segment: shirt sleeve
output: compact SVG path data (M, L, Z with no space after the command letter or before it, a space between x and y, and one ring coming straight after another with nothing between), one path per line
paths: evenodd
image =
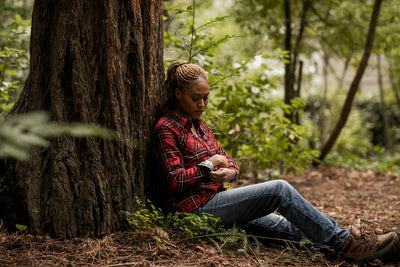
M207 171L198 166L194 166L190 168L185 168L182 155L179 149L173 133L167 129L158 128L155 132L155 145L156 153L168 182L172 192L182 192L192 187L201 181L209 180L209 175Z

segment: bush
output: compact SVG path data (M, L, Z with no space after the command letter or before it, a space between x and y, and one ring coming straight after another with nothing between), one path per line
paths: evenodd
M198 236L212 233L216 233L222 229L219 218L214 218L213 216L205 214L200 216L190 213L173 213L164 214L160 208L154 206L149 199L145 205L139 198L135 198L138 205L137 211L133 212L124 211L124 216L125 215L129 225L134 231L139 231L152 230L158 227L169 228L173 228L190 237Z
M21 39L27 38L26 34L30 25L30 20L23 20L18 14L15 17L7 27L5 32L1 34L0 45L0 113L13 106L14 102L20 91L21 81L25 80L29 64L29 60L28 53L25 49L21 48Z
M255 74L241 77L222 86L212 89L208 114L216 114L207 116L208 123L215 128L215 133L220 144L236 159L240 159L242 163L241 167L243 171L250 170L256 176L259 169L275 169L281 172L299 172L313 160L319 153L302 145L305 141L305 132L303 127L290 122L284 115L290 112L296 112L301 113L304 105L304 100L299 98L293 100L291 105L285 105L283 101L272 98L270 92L274 88L265 75Z
M210 33L216 24L224 21L226 17L215 18L201 25L192 25L196 14L194 7L190 6L185 9L179 9L175 12L180 16L177 20L177 25L172 26L169 16L168 27L177 31L165 33L166 39L166 51L174 51L174 55L186 58L208 70L211 89L208 111L205 118L209 126L214 127L214 132L221 146L225 148L232 157L242 162L241 167L242 171L250 170L256 176L259 169L277 169L281 172L295 172L300 171L314 159L318 153L314 150L301 146L305 130L300 126L291 123L284 115L292 110L301 113L304 103L302 99L294 99L291 105L286 105L281 101L270 98L269 93L274 86L264 72L268 67L264 64L257 73L247 72L247 66L254 58L241 59L241 62L231 62L220 65L216 59L215 53L220 45L230 40L233 36L229 34L221 37L217 37ZM172 7L166 8L171 16Z

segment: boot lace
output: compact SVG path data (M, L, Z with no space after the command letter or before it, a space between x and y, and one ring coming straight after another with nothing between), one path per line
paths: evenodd
M377 237L374 235L370 235L365 233L366 229L365 227L364 227L359 230L360 232L360 234L359 239L360 243L365 243L371 246L376 244L378 241Z

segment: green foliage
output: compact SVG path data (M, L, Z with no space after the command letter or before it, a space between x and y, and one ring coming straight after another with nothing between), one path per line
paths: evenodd
M200 216L190 213L176 213L174 214L167 214L167 221L172 223L174 227L180 230L186 235L191 237L203 235L213 233L219 232L222 228L220 224L220 218L215 218L211 215L203 214Z
M228 150L234 158L241 159L242 165L242 170L250 169L255 170L260 168L267 169L279 168L280 171L294 172L301 171L303 167L308 165L312 159L318 155L316 151L304 148L299 145L304 137L304 128L296 124L292 124L284 115L293 110L300 112L304 104L304 100L300 99L295 99L291 105L284 104L283 101L277 100L271 101L268 97L266 88L259 88L257 83L247 77L242 81L238 81L221 88L214 93L212 97L219 99L216 101L212 101L209 113L218 114L208 118L210 125L214 125L217 137L222 146Z
M0 33L0 108L0 112L6 110L13 105L15 97L19 94L21 83L21 79L25 78L29 63L28 54L26 50L20 48L22 43L21 39L25 38L30 25L30 20L24 20L17 14L14 19L10 19L10 22L7 27L5 32Z
M245 233L245 231L235 226L229 229L223 228L220 219L207 214L203 214L200 216L190 213L184 213L164 214L162 210L154 206L148 199L145 205L140 199L136 198L138 206L136 212L131 212L123 211L129 225L134 231L157 231L161 227L165 229L170 229L173 235L182 235L188 239L196 238L197 239L204 239L212 242L220 253L222 253L222 247L238 247L236 252L243 253L247 253L250 245L250 239L253 239L256 244L257 250L259 252L259 245L258 238Z
M221 230L220 219L206 214L200 216L190 213L184 213L164 214L160 208L154 206L149 199L145 205L138 197L136 200L138 207L135 212L124 211L123 214L125 215L129 225L135 231L151 230L157 227L157 226L165 228L173 228L178 230L186 236L191 237L203 235L212 233L216 233Z
M136 202L138 206L137 210L133 213L127 211L123 212L130 226L136 231L150 230L158 226L165 226L167 225L164 214L160 208L156 208L149 200L148 202L148 206L142 203L142 201L136 196Z
M373 146L371 142L372 138L371 129L374 121L367 120L366 114L359 109L354 108L348 118L346 125L342 130L332 149L331 153L337 153L343 155L356 155L366 157L372 149ZM321 110L321 106L312 106L315 104L320 102L320 98L315 98L309 97L309 105L314 107L309 107L302 119L302 125L305 127L306 139L310 145L319 148L321 147L320 138L320 130L319 125L314 122L319 121L319 114L323 112L329 117L329 110L330 106L326 107L325 110ZM338 112L332 115L332 119L335 123L339 118L340 113ZM344 103L340 100L344 100L345 95L344 94L339 97L340 103ZM341 106L335 109L340 110ZM333 123L331 126L333 129ZM326 124L325 127L329 127Z
M335 144L331 152L326 161L333 163L332 160L335 159L339 161L336 165L349 166L354 163L354 168L359 168L360 163L364 167L372 166L364 161L378 161L382 163L390 161L385 155L385 143L384 128L380 101L378 96L374 98L365 98L355 101L353 109L350 114L347 122ZM319 140L320 132L315 122L319 120L318 117L323 111L328 118L332 103L331 101L322 112L319 97L311 96L308 101L301 124L306 128L307 142L312 146L318 148L321 146ZM387 112L392 130L393 138L397 144L400 140L400 130L396 127L392 127L400 123L400 112L393 99L387 99ZM343 103L346 95L343 93L338 96L338 102ZM333 114L332 120L337 121L339 117L339 112ZM340 110L341 106L338 105L334 110ZM365 163L359 162L360 160Z
M304 128L293 124L284 116L293 110L300 114L304 105L304 99L294 99L291 105L285 105L282 101L276 100L269 93L275 86L271 81L269 76L265 74L268 69L264 63L258 73L252 73L247 66L255 58L243 58L238 62L221 65L214 61L215 55L219 46L230 39L234 35L228 35L218 38L210 33L217 23L225 21L228 17L224 16L209 20L198 26L194 25L196 16L194 4L184 9L176 9L178 14L190 14L174 20L179 21L177 26L179 34L175 35L170 31L166 33L166 51L175 50L173 54L193 61L208 70L211 89L210 100L206 119L210 125L214 127L217 138L221 145L236 159L240 159L244 163L241 167L243 171L247 169L255 170L259 168L279 168L281 172L285 171L292 172L300 171L305 166L311 162L317 155L316 151L299 146L304 134ZM280 51L281 59L286 61L285 52ZM171 17L171 7L168 11Z
M325 163L331 165L345 168L349 169L362 170L370 170L383 172L387 172L400 173L400 155L388 155L382 147L377 146L373 148L374 154L368 157L363 157L355 155L342 155L336 152L329 154L325 160Z
M27 230L27 226L25 225L15 224L17 225L15 225L18 230L22 232L23 232Z
M43 146L48 146L48 141L44 138L48 135L42 131L47 122L47 116L42 113L35 113L33 114L27 114L23 116L13 117L0 121L0 158L15 158L23 160L27 160L29 157L29 148L36 145Z
M34 112L16 116L9 116L5 119L0 119L0 158L14 158L20 160L28 160L30 157L30 149L35 146L48 146L50 143L48 138L67 134L77 137L94 136L111 139L118 139L112 131L99 126L93 125L92 126L80 124L62 123L50 122L48 113L43 112Z
M201 24L197 24L196 3L194 0L193 3L185 8L177 8L182 3L178 2L172 3L164 2L164 8L169 16L164 19L167 20L175 20L175 23L167 22L172 25L169 30L164 31L164 37L166 50L166 54L175 58L187 58L187 60L192 62L194 58L196 58L196 62L203 65L212 60L216 48L235 36L228 34L221 36L210 34L209 29L210 27L214 27L227 20L230 16L215 17L217 18L210 19Z
M371 127L371 123L367 121L364 115L359 109L354 109L351 113L348 119L347 126L343 128L338 139L337 140L334 147L334 151L336 151L341 154L346 155L351 154L361 156L367 156L368 152L372 150L372 145L371 141L372 137L371 132L369 131Z

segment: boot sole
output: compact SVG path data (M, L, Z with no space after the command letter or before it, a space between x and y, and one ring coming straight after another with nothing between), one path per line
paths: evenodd
M350 264L361 264L366 262L371 261L378 258L382 256L388 251L389 251L396 242L398 237L396 233L392 233L391 238L392 236L392 241L388 244L382 249L376 252L375 254L364 257L351 262Z
M382 258L378 258L385 264L391 264L400 263L400 254L392 254L390 255L383 255L383 257ZM395 244L391 249L393 249L393 247L397 245L400 248L400 236L398 232L397 235L397 241L399 244ZM385 258L386 256L386 260ZM393 258L394 257L396 258Z

